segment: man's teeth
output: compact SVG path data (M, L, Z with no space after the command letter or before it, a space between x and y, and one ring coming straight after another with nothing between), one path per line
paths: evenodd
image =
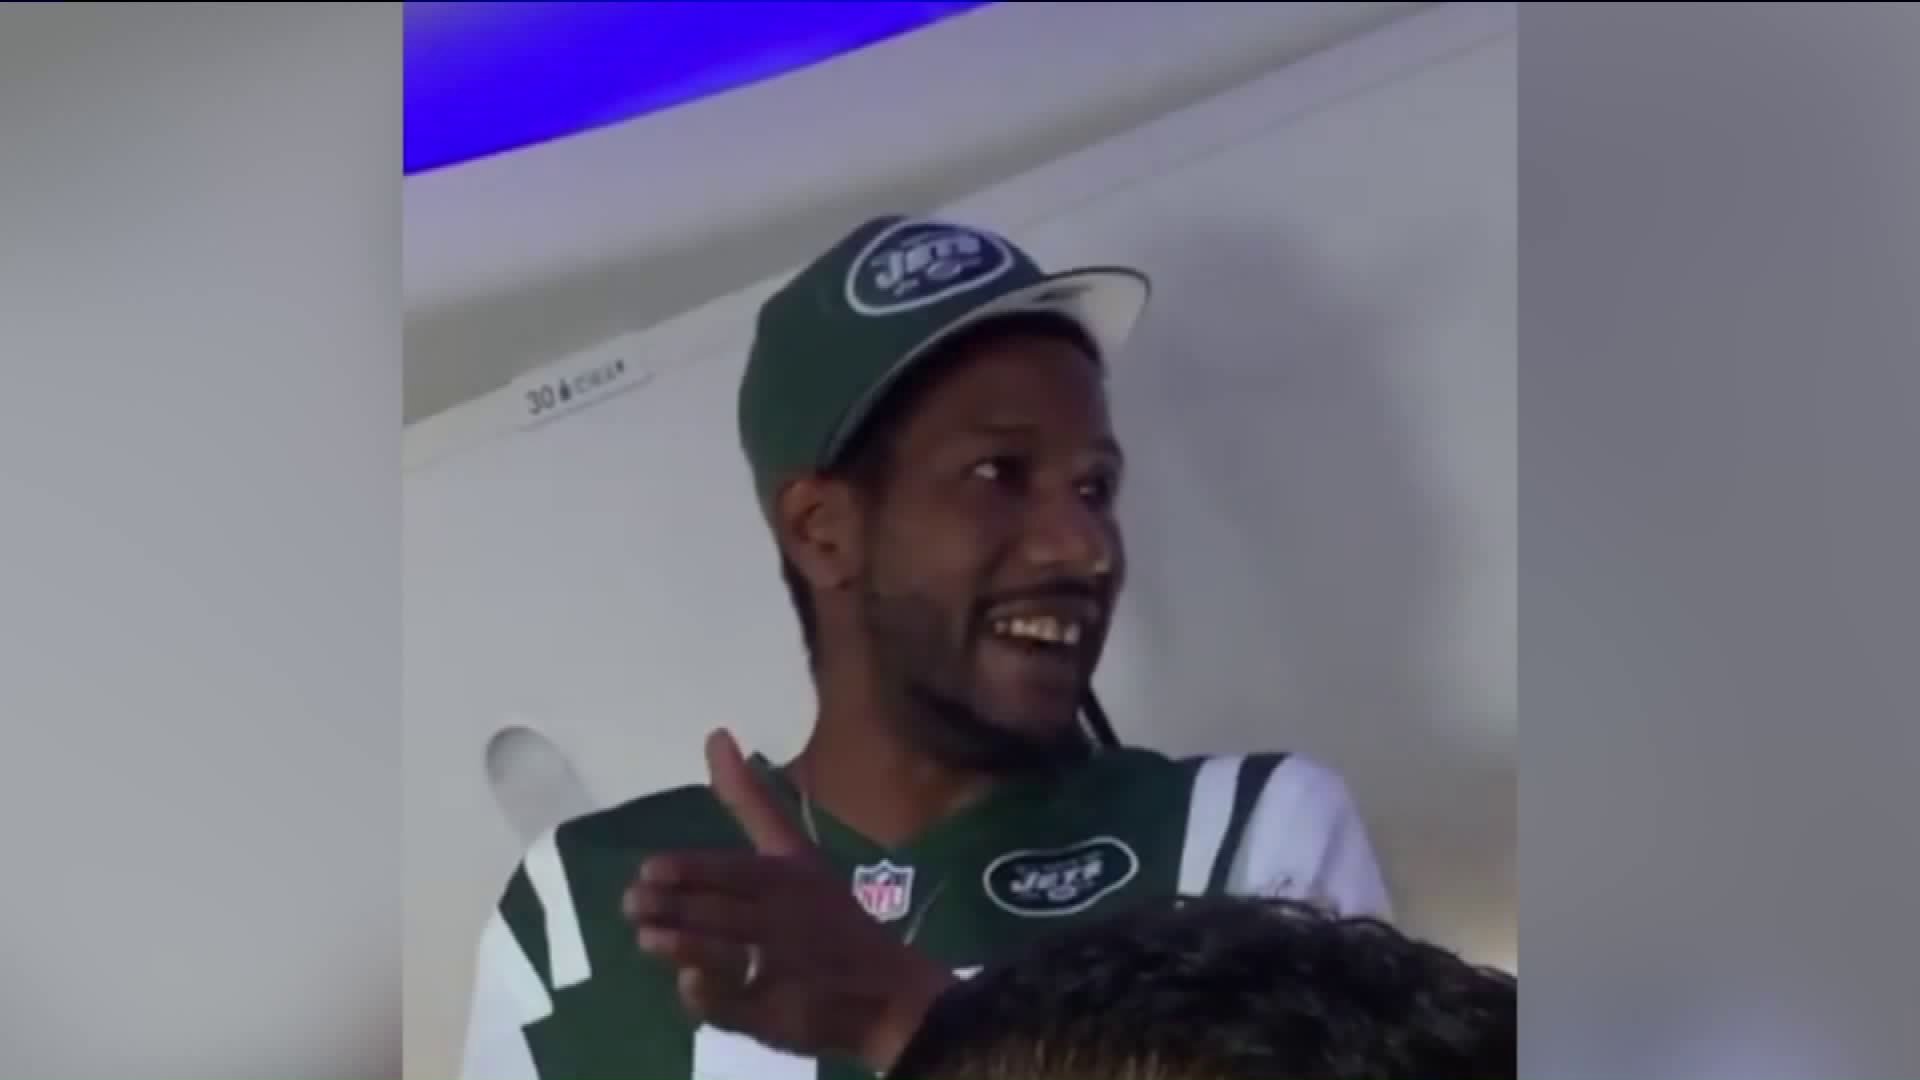
M1077 645L1082 637L1082 625L1074 621L1064 621L1046 616L1034 616L995 620L992 627L996 634L1012 638L1072 646Z

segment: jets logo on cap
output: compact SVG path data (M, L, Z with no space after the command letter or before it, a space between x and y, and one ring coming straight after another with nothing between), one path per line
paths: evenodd
M952 224L920 220L904 220L881 230L853 261L846 282L846 301L855 312L868 316L884 316L920 308L990 284L1014 267L1014 255L1004 240L990 233Z

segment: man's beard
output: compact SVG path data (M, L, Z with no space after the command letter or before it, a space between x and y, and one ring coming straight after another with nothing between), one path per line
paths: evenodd
M968 619L969 631L961 642L954 642L938 604L914 594L884 595L869 586L862 589L862 615L872 654L884 678L899 696L901 707L893 717L906 741L939 763L955 769L995 775L1045 772L1086 759L1094 745L1079 723L1068 724L1056 734L1038 736L992 720L972 690L976 668L972 651L978 641L979 618Z
M909 741L938 762L955 769L995 775L1027 774L1052 771L1087 759L1093 746L1077 723L1052 736L1028 735L993 723L983 717L979 709L958 698L940 693L925 683L909 682L905 688L912 705L902 716Z

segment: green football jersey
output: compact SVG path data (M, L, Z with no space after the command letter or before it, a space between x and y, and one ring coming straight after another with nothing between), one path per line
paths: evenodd
M809 831L867 913L963 976L1011 955L1038 938L1157 898L1224 893L1308 898L1346 913L1392 917L1365 828L1338 774L1303 757L1278 754L1175 759L1138 748L1105 751L1062 777L1007 784L903 846L885 849L814 807L806 814L785 774L758 758L753 762ZM673 970L638 949L619 901L644 858L674 850L748 847L745 835L707 788L689 785L568 822L532 845L514 872L480 940L462 1080L870 1080L869 1072L853 1063L797 1057L689 1020L676 995Z

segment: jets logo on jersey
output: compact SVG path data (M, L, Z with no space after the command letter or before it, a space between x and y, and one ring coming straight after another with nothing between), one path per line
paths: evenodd
M855 897L870 916L883 923L898 920L911 911L914 870L910 867L898 867L887 860L876 865L859 867L854 871L853 888Z
M1112 837L1099 837L1061 848L1010 852L994 860L983 873L983 886L990 899L1004 910L1023 917L1053 917L1081 913L1130 882L1139 873L1140 859L1128 845Z
M866 316L883 316L923 307L989 284L1014 267L1014 256L1005 242L993 234L970 228L933 221L903 220L882 230L852 263L846 283L846 300L853 310Z

